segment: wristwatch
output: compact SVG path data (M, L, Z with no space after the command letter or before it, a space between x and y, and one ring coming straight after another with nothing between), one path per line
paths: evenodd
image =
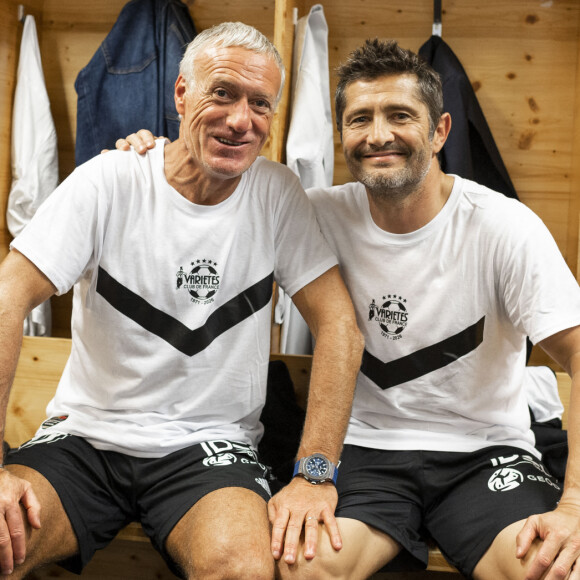
M294 468L293 476L300 475L313 484L318 484L328 482L336 483L338 471L338 467L324 455L320 453L315 453L309 456L304 457L297 461Z

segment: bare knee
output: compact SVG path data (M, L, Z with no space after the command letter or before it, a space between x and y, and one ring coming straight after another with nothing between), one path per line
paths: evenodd
M24 525L23 533L25 538L26 555L23 563L16 565L12 574L6 576L0 575L0 579L5 578L16 580L26 577L28 573L44 564L62 560L75 554L78 550L78 543L67 516L56 492L52 486L44 477L34 470L20 465L11 465L7 468L17 476L29 481L42 507L41 522L46 521L50 524L35 530L28 521L26 509L21 505L22 520Z
M511 525L500 532L475 568L473 575L476 580L523 580L528 577L528 573L542 546L543 542L538 537L533 541L526 555L521 559L516 557L516 536L523 525L523 521Z
M297 557L295 564L289 565L282 560L277 563L277 569L276 578L279 580L353 580L352 570L341 563L339 558L327 557L319 552L314 559L306 560L301 551Z
M274 580L274 561L270 548L270 537L266 503L260 496L249 490L231 487L219 489L205 496L186 513L168 536L166 546L169 554L182 569L186 578L210 580Z
M217 563L216 568L204 568L193 571L189 570L185 572L185 577L189 580L195 580L203 578L203 580L274 580L274 566L262 565L254 561L245 563L241 562L230 562L225 566Z
M316 554L313 559L305 559L303 549L303 535L298 548L295 564L289 565L281 559L277 564L277 579L282 580L354 580L368 577L369 573L363 574L357 565L359 551L356 539L345 532L345 521L338 521L342 532L344 548L338 551L333 548L324 526L320 524Z
M212 550L208 553L193 554L188 562L182 563L182 567L186 577L191 580L202 578L206 580L274 580L274 561L268 546L252 545L252 542L241 544L232 542L229 538L216 538Z
M15 565L12 573L8 575L4 575L0 574L0 580L18 580L27 578L30 573L43 565L63 559L65 557L71 556L76 552L73 549L67 550L54 551L48 546L51 542L43 540L43 533L32 529L27 524L26 529L26 556L23 562Z
M0 574L0 580L20 580L26 577L30 570L26 570L21 566L15 569L12 574L8 575L6 575Z

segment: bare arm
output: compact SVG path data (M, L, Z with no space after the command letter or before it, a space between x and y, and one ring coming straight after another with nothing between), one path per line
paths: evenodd
M3 439L7 405L22 343L23 322L32 309L49 298L55 291L54 286L30 261L17 251L12 251L0 265L0 429ZM8 470L0 469L0 570L4 573L9 573L13 568L14 562L19 563L25 559L25 529L20 504L26 509L29 524L33 527L40 528L40 507L29 483L10 474Z
M316 342L313 360L306 419L298 456L303 457L320 451L336 464L339 460L350 414L356 378L360 365L363 348L363 338L357 326L353 305L336 266L301 290L292 299L308 324ZM272 538L272 552L277 559L283 555L286 562L291 563L295 562L301 531L305 526L305 539L304 554L307 559L315 556L318 534L318 522L324 522L335 550L341 548L341 540L334 514L337 501L336 489L332 483L313 485L300 477L296 478L269 502L270 519L273 525Z
M557 333L539 344L572 378L571 400L569 409L568 434L569 452L563 494L558 506L554 511L529 518L518 537L516 557L524 557L536 536L543 540L543 544L530 569L530 579L540 578L547 568L552 566L545 579L550 580L566 576L573 565L580 566L580 326Z
M322 452L336 463L339 459L351 409L355 383L360 366L364 343L363 337L357 326L353 307L347 290L339 273L338 267L334 267L295 295L293 300L307 323L316 341L313 359L308 400L308 406L304 429L298 455L300 457L316 452Z

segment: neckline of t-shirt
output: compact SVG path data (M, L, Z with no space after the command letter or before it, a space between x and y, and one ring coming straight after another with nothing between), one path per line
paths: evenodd
M361 198L364 214L366 218L368 229L373 236L380 239L382 243L396 245L407 245L419 242L432 235L444 225L454 211L460 199L460 193L462 189L461 184L462 179L458 176L454 175L450 175L454 180L452 190L448 199L443 207L435 217L424 226L412 232L403 234L398 234L387 232L379 227L374 221L371 215L369 202L366 191L363 186L364 195Z
M252 169L253 165L241 174L241 178L233 193L226 200L214 205L209 205L197 204L187 199L168 182L164 170L164 163L162 163L161 170L161 179L170 197L180 208L192 213L207 215L215 213L222 213L235 206L240 195L245 186L247 175ZM161 140L160 156L163 160L164 154L165 141ZM156 151L159 146L158 142L152 151Z

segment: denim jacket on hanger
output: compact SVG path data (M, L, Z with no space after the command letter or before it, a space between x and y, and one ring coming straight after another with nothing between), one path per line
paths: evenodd
M196 31L187 7L179 0L132 0L125 5L113 27L87 66L80 71L75 83L78 96L76 154L76 164L80 165L106 148L113 149L116 140L142 128L147 128L157 135L163 135L174 141L178 137L179 121L174 102L174 85L178 75L179 64L187 44L195 37Z

